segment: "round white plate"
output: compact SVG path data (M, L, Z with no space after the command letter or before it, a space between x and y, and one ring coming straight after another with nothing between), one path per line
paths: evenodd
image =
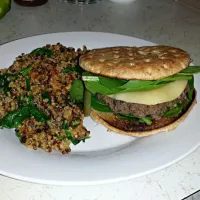
M93 122L90 118L85 118L85 125L91 132L91 138L86 143L82 143L76 146L72 146L72 153L63 155L58 152L49 153L39 150L40 151L29 150L24 146L19 143L18 139L15 135L14 131L6 129L0 130L0 174L14 178L32 182L47 184L68 185L89 185L115 182L130 179L150 173L168 166L176 162L186 156L198 147L200 143L200 128L198 124L200 117L200 106L197 104L184 122L175 130L168 133L164 133L153 136L137 139L130 137L117 134L113 132L107 132L106 128ZM17 56L23 53L27 53L34 49L47 44L54 44L58 42L64 45L78 48L85 44L89 49L93 48L123 45L132 46L153 45L152 43L140 39L119 35L105 33L83 32L70 32L66 33L58 33L42 35L26 38L11 42L0 46L0 68L9 67ZM200 76L195 76L195 85L198 92L200 92Z

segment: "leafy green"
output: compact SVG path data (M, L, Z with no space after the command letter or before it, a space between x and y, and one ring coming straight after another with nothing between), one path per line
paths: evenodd
M95 110L102 112L112 112L108 105L105 104L96 97L93 95L91 97L91 107Z
M121 80L113 78L109 78L101 76L99 76L99 82L103 85L109 88L112 88L119 87L127 83L129 81L125 80Z
M23 95L17 98L18 106L21 108L27 105L32 105L33 107L34 103L34 99L32 95L28 96L26 95L27 94Z
M48 116L43 112L41 111L37 108L33 106L28 106L29 108L30 116L35 118L37 120L35 121L41 122L45 122L49 120L50 119L49 116Z
M148 124L146 125L151 125L152 123L152 117L142 117L144 118L140 118L139 121L139 122L144 123Z
M31 85L29 76L29 72L33 69L31 68L33 67L29 66L24 69L20 71L20 75L21 74L26 77L26 90L29 91L31 90Z
M43 99L47 99L49 104L51 104L51 100L50 93L51 92L45 91L44 92L43 91L41 95Z
M74 145L76 145L82 141L74 138L73 138L70 130L66 130L65 132L67 139L71 141Z
M34 103L34 99L32 95L31 95L29 96L28 97L28 105L33 105Z
M29 76L29 72L33 69L31 68L33 67L29 66L24 69L19 72L24 76Z
M128 115L127 113L127 115L123 114L117 114L117 116L121 119L122 119L130 121L138 121L138 118L132 115Z
M26 77L27 77L32 68L33 67L28 66L28 67L22 70L21 71L20 73L12 74L7 73L1 74L0 75L0 88L3 89L4 93L10 92L10 88L11 89L9 86L10 82L11 82L18 78L20 74ZM30 89L30 80L27 80L29 78L26 78L26 85L28 90Z
M195 74L200 73L200 66L190 66L177 74L182 75L191 75Z
M64 122L63 126L62 127L64 130L65 128L65 134L67 139L69 140L75 145L79 144L82 140L84 143L86 139L91 138L89 136L83 137L85 138L79 139L73 138L70 129L69 131L69 127L68 123Z
M21 143L22 140L22 133L18 132L16 132L16 135L19 139Z
M178 116L188 104L192 101L193 97L194 89L194 78L192 75L192 80L191 78L188 82L190 90L189 89L188 98L184 101L180 103L176 104L175 104L173 108L168 110L164 113L164 116L169 117L169 118Z
M10 128L15 128L20 125L21 125L24 120L28 118L34 117L38 122L44 122L50 119L49 118L45 113L44 113L37 108L33 106L29 105L25 106L24 106L16 110L10 112L3 117L0 121L0 125L1 127Z
M85 85L86 88L93 94L99 93L102 94L106 95L111 94L112 94L112 93L111 89L110 89L99 83L99 81L90 82L88 81L84 81Z
M49 49L42 47L43 48L38 48L32 51L30 54L35 55L45 55L49 57L51 57L53 55L53 51Z
M85 87L93 94L99 93L105 95L120 93L127 92L142 91L146 91L158 88L163 86L167 84L168 83L178 80L192 80L193 78L192 74L199 73L200 71L200 67L195 66L191 66L186 69L172 76L157 80L148 81L142 80L132 80L126 81L128 80L122 80L111 78L96 75L86 72L83 73L83 77L82 78L85 84Z
M62 126L63 129L69 129L69 124L66 122L64 122Z
M64 69L63 72L67 74L70 74L74 72L79 75L81 75L83 72L84 71L80 66L76 65L77 66L69 66Z
M27 78L26 76L26 90L29 91L31 90L30 78Z
M19 110L15 110L10 112L1 119L0 124L1 127L10 128L15 128L20 125L21 125L24 120L29 117L28 113L27 108L23 108Z
M136 121L143 123L148 124L146 125L151 125L152 123L152 118L150 117L138 118L132 115L118 114L116 115L121 119L128 120L129 121L133 121L138 122Z
M57 138L61 140L65 140L64 139L61 135L57 135Z
M81 139L84 144L86 140L86 139L90 139L92 137L90 136L85 136L85 137Z
M10 74L4 73L5 74L0 74L0 88L3 89L4 93L10 92L10 88L9 86L10 82L15 80L17 77L18 76L14 74Z
M118 87L113 87L113 88L106 86L105 85L107 82L109 86L109 82L110 78L106 78L101 76L96 76L92 74L87 72L83 72L83 74L82 78L84 82L86 88L93 94L99 93L102 94L107 95L115 93L117 93L123 90ZM116 85L120 86L118 85L123 85L125 82L123 80L115 79L111 79L111 81L110 85L118 84ZM105 82L103 81L106 80ZM102 82L103 82L103 84L101 83ZM101 82L100 81L101 80Z
M74 128L78 127L78 125L79 125L81 120L80 119L78 116L77 118L75 118L72 122L72 126L71 124L72 128Z
M179 115L183 111L183 107L184 109L188 104L190 101L188 100L186 100L180 103L174 104L173 108L170 109L165 112L164 111L164 116L168 117L169 118L175 117Z
M70 91L70 95L73 101L74 100L78 101L82 100L81 101L83 100L84 90L84 86L82 81L78 79L74 81L71 87Z

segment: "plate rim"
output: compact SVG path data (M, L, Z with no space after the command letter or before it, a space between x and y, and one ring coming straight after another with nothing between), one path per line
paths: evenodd
M138 177L145 176L148 174L153 173L157 171L159 171L176 163L184 158L189 155L200 146L200 140L199 143L189 151L171 162L166 163L165 165L160 165L162 166L149 170L147 170L144 172L139 173L131 175L127 177L118 177L114 179L103 180L93 181L76 181L72 182L70 181L66 181L44 180L42 179L40 180L36 178L32 178L19 175L16 175L11 173L7 173L0 170L0 174L11 178L28 182L50 185L64 185L73 186L92 185L97 185L114 183L133 179ZM56 32L41 34L34 35L32 36L24 37L16 39L0 44L0 47L5 45L9 43L11 43L25 39L29 39L34 37L38 37L46 35L66 34L68 33L72 34L74 33L83 34L81 33L88 34L99 34L112 35L117 36L126 37L130 39L135 39L157 45L157 44L151 42L137 37L133 37L128 35L124 35L108 32L99 32L79 31L73 31L69 32Z

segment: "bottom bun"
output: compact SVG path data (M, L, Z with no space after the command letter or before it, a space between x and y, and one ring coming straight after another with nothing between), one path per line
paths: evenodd
M101 112L94 110L91 111L90 115L92 119L108 128L109 131L113 131L117 133L136 137L141 137L153 135L162 132L166 132L171 131L176 128L179 124L179 123L183 122L196 103L196 90L194 90L194 96L193 100L185 112L180 115L182 116L172 118L168 118L164 117L159 120L157 120L151 125L141 125L141 123L133 122L129 122L131 121L121 119L112 113L107 113ZM128 126L129 130L123 130L126 128L123 128Z

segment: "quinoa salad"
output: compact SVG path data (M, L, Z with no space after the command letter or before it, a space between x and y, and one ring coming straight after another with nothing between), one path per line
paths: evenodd
M87 51L85 46L81 49L68 48L58 43L55 45L48 45L34 50L28 54L23 54L17 57L13 64L7 69L0 69L0 124L1 128L14 128L17 136L22 144L31 149L37 150L39 147L48 152L52 152L52 150L57 150L63 153L71 152L70 145L76 145L81 142L85 142L89 137L90 132L83 126L83 120L84 116L83 112L84 86L81 79L82 70L78 64L79 57Z

